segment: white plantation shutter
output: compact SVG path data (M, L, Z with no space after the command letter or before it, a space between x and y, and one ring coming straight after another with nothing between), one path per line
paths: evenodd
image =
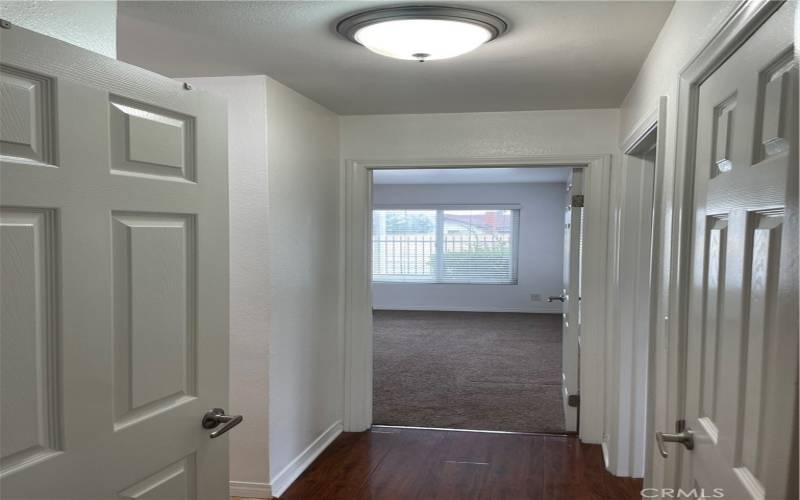
M517 239L519 223L519 209L502 207L459 207L442 207L380 208L373 210L372 253L373 281L382 282L508 284L517 284Z

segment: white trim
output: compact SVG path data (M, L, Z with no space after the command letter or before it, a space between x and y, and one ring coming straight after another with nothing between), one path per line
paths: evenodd
M667 96L660 97L658 106L644 119L640 122L623 142L621 149L625 155L633 155L639 149L642 144L655 130L658 127L659 119L662 113L662 105L666 103Z
M337 421L324 431L302 452L296 457L273 478L270 485L272 494L276 497L280 497L289 487L334 440L337 437L342 433L343 427L341 421Z
M272 498L271 489L269 484L264 483L237 481L230 481L229 485L230 491L230 496L233 496L247 498L270 499Z
M615 263L610 281L609 298L607 362L608 372L604 437L604 455L607 469L614 475L628 477L642 477L645 469L645 449L652 423L647 412L650 389L648 382L655 339L653 333L656 326L658 290L657 277L660 241L660 228L663 217L663 206L660 200L664 182L665 134L667 97L660 97L652 112L635 127L633 131L622 143L623 163L615 181L615 187L619 190L613 198L611 211L617 216L616 236L610 251ZM654 149L655 153L652 163L652 185L640 184L648 179L636 177L648 165L643 157ZM622 222L624 218L649 211L649 220L639 219L636 223ZM622 254L630 256L625 266L628 274L623 274ZM644 269L641 257L644 252L650 253ZM643 198L651 188L653 194L647 199ZM647 328L638 328L642 321L647 323ZM623 239L623 230L628 237Z
M426 306L376 307L372 310L379 311L429 311L434 312L438 311L445 312L475 312L498 313L518 313L541 314L562 314L561 307L561 302L552 306L545 305L541 308L522 309L518 308L486 307L479 308L467 306L426 307Z
M371 269L369 245L372 169L467 168L507 167L512 166L535 168L539 167L566 166L586 168L585 191L587 210L585 254L593 256L586 263L584 270L585 291L583 301L584 324L581 346L581 387L580 438L587 443L600 443L603 427L606 318L606 281L608 265L608 216L610 177L612 154L578 154L574 155L546 155L525 157L491 158L480 157L424 160L345 160L345 270L345 317L344 338L345 361L344 428L349 431L365 431L372 425L372 362Z

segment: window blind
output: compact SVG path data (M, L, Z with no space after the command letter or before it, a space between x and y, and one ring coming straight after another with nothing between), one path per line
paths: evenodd
M373 210L372 253L372 273L375 282L459 283L490 284L517 284L517 245L519 221L519 208L459 207L443 207L377 208Z

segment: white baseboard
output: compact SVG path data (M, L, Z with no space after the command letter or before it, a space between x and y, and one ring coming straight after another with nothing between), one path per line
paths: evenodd
M512 313L552 314L562 314L562 311L560 305L550 308L546 307L525 309L517 308L485 307L462 307L446 306L442 307L432 306L380 306L374 305L372 310L403 311L431 311L454 312L489 312Z
M277 474L271 481L271 493L276 497L280 497L288 488L305 470L332 442L343 430L343 425L341 421L337 421L322 433L301 453Z
M246 498L271 499L272 495L270 485L265 483L237 481L230 481L229 486L230 492L230 496L234 496Z

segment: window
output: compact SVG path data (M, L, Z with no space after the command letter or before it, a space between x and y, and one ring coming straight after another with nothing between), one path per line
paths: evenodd
M506 284L517 284L517 238L519 222L519 208L477 207L411 207L407 208L378 208L373 210L372 251L373 282L386 282Z

